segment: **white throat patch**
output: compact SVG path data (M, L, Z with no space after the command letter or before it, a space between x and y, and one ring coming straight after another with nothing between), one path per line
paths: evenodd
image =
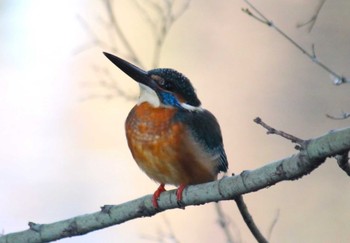
M159 106L165 107L165 105L161 103L159 98L155 91L149 87L145 85L139 83L140 91L140 95L138 101L138 105L139 105L144 102L148 102L150 104L155 107L161 107ZM196 107L185 103L180 103L181 107L189 111L203 111L203 108L199 106L200 107ZM167 106L170 107L172 106Z
M203 108L199 106L197 107L184 103L179 104L185 109L189 111L203 111Z
M138 100L138 104L140 104L144 102L148 102L149 103L155 107L159 107L160 105L160 101L156 92L149 87L145 85L139 83L140 91L140 95Z

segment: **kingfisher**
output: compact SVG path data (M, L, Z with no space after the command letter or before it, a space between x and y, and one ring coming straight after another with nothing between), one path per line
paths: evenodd
M178 204L182 205L182 194L187 185L199 184L216 180L219 173L228 171L228 163L223 144L221 130L218 122L212 113L203 108L189 79L176 70L168 68L159 68L146 71L114 55L103 52L108 59L121 70L139 84L140 94L137 103L128 114L125 124L125 128L128 145L132 155L138 166L152 179L160 184L158 188L153 194L152 203L155 208L159 208L158 199L161 193L165 191L165 184L177 186L176 195Z

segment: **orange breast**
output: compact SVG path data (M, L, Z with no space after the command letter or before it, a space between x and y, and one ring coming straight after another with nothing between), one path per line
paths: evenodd
M172 121L177 109L160 107L156 108L145 102L134 107L129 114L125 125L127 138L129 147L134 158L141 169L151 178L160 183L177 185L184 184L196 184L211 181L216 179L216 175L214 167L214 163L210 160L210 156L203 152L201 148L195 143L188 130L182 123Z

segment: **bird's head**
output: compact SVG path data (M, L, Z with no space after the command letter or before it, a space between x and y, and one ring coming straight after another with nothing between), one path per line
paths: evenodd
M153 69L149 71L145 71L134 65L114 55L104 52L104 54L108 59L129 76L139 83L140 87L140 92L139 103L148 102L156 107L162 106L167 107L171 107L189 110L196 110L200 109L201 102L199 100L191 83L187 77L175 70L166 68Z

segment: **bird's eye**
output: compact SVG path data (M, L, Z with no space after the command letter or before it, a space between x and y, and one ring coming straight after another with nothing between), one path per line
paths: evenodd
M166 86L166 82L165 79L161 78L160 77L157 81L160 86L165 87Z
M174 89L174 87L172 83L168 81L165 81L163 86L164 86L166 90L173 91Z
M152 79L156 81L158 85L164 89L169 90L167 91L172 91L173 89L174 88L172 83L157 75L151 75Z

